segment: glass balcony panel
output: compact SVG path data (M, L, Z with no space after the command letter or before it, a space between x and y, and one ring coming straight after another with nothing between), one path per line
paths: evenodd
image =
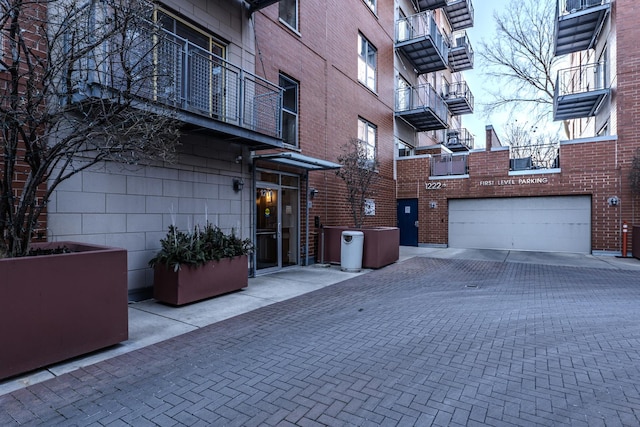
M445 176L464 175L468 174L468 154L459 155L459 154L452 155L452 154L433 155L430 160L430 176Z

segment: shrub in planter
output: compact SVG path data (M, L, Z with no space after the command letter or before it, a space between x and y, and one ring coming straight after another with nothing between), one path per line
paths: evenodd
M208 223L203 228L196 226L189 232L180 231L174 224L170 226L166 237L161 240L161 250L148 264L154 268L154 297L159 301L174 305L182 305L240 289L248 285L248 255L253 248L250 240L238 238L233 230L230 234L226 234L218 227Z

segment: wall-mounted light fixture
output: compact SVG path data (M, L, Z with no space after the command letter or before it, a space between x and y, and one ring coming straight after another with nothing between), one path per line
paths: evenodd
M310 199L314 199L315 195L319 193L319 190L315 188L311 187L309 190L309 195Z
M617 196L613 196L608 199L608 204L613 207L618 205L619 203L619 199Z
M233 190L236 192L238 192L242 190L244 185L244 183L242 179L240 178L233 178Z

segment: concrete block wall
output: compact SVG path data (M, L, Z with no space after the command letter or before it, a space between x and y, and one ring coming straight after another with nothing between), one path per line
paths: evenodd
M219 226L227 232L234 228L241 237L252 237L251 202L256 203L251 193L251 176L247 162L250 153L239 146L199 139L192 139L184 142L177 162L169 165L129 166L109 163L78 174L61 184L50 199L47 235L50 241L70 240L124 248L128 250L129 282L129 294L140 294L152 285L153 275L147 264L160 247L159 240L165 236L169 225L174 224L185 230L208 221ZM235 177L244 179L245 189L237 193L233 190L232 181ZM238 163L234 160L240 155L245 159Z

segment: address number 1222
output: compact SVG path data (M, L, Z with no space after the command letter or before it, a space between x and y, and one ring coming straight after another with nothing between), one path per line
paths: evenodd
M426 182L425 185L426 190L438 190L442 188L443 186L442 182Z

